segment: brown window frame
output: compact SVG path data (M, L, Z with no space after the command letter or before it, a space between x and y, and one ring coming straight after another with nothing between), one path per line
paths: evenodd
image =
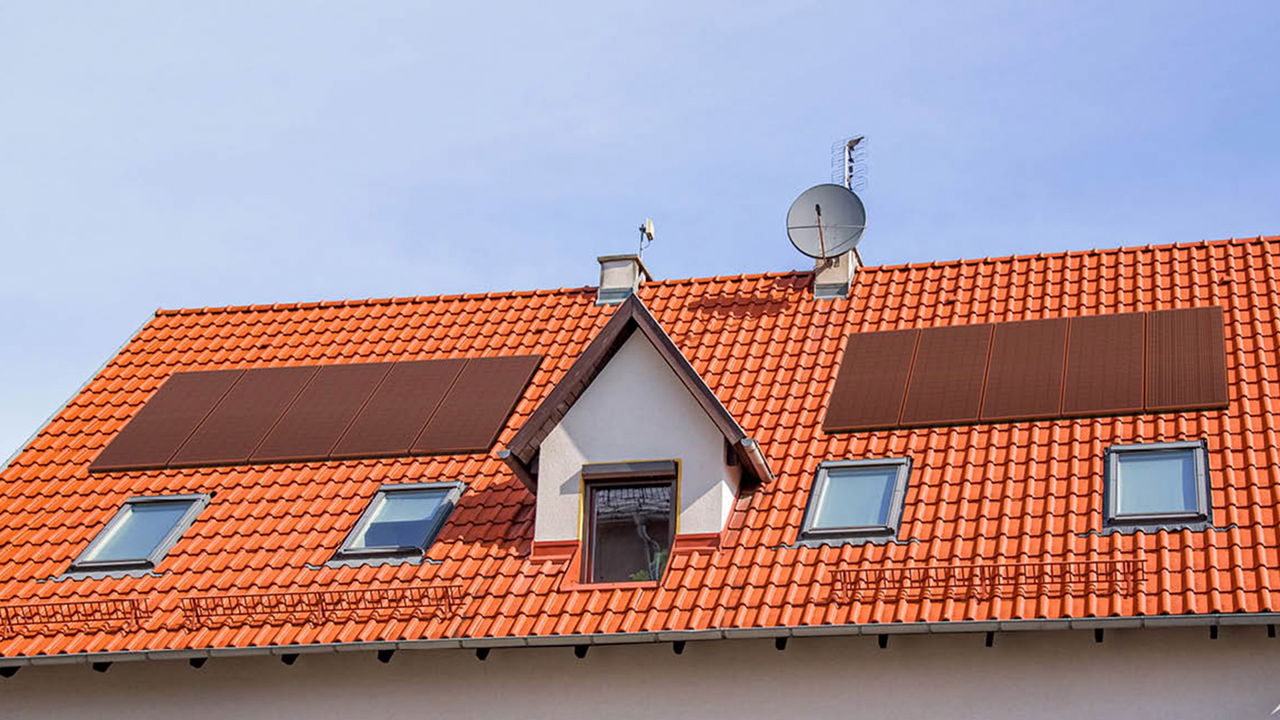
M680 469L678 460L658 460L633 462L588 464L583 466L581 474L583 490L584 514L583 546L580 581L584 584L603 585L626 583L656 584L661 582L661 577L643 581L594 581L594 558L596 549L595 516L595 492L603 488L632 487L670 487L672 500L669 521L668 558L663 567L663 576L670 563L670 550L674 545L677 532Z

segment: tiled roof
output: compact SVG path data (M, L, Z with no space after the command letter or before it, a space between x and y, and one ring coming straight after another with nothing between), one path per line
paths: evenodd
M0 657L462 638L487 638L865 623L935 622L1280 611L1277 524L1280 519L1280 237L860 269L849 300L813 301L807 272L651 282L639 290L646 306L744 430L761 444L776 481L742 497L718 549L675 554L660 588L559 590L564 562L530 560L534 499L496 455L614 312L595 305L594 288L499 294L160 311L33 440L0 476ZM1223 410L828 434L821 430L825 400L849 332L1188 307L1218 304L1226 309L1230 406ZM175 371L533 353L546 357L492 452L476 455L266 465L92 474L87 465L165 378ZM1213 511L1209 529L1123 533L1103 529L1103 450L1111 444L1203 438L1209 449ZM910 456L914 462L897 542L808 547L796 542L815 469L823 459ZM327 564L381 483L463 480L469 486L423 563L346 566ZM213 500L153 574L64 578L72 560L130 496L212 492ZM858 591L840 582L842 569L963 566L923 590ZM395 590L407 586L428 588L425 595L347 594L339 610L317 611L338 595L270 597L234 612L226 597L301 591ZM1096 567L1145 570L1118 583L1090 574L1061 584L1064 561L1107 561ZM1014 584L962 586L967 572L1022 562ZM442 608L434 615L400 612L410 600Z

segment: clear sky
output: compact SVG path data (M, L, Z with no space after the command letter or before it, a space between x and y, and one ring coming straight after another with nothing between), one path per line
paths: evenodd
M1280 2L991 2L525 3L502 5L456 2L0 2L0 225L4 278L0 286L0 459L24 441L156 308L585 285L596 280L596 255L634 250L638 222L652 216L659 234L645 259L657 276L674 277L781 270L808 266L785 240L784 211L801 189L829 178L829 145L852 133L869 135L868 229L860 249L874 264L1280 233Z

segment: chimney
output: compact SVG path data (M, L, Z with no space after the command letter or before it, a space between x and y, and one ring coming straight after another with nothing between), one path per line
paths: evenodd
M816 260L815 265L813 290L815 299L827 299L848 298L854 273L862 265L856 248L833 258Z
M609 305L621 303L636 291L642 281L653 279L638 254L625 254L602 256L597 258L600 265L600 279L596 305Z

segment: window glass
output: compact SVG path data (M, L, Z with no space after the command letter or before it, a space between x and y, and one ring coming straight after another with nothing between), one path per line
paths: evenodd
M591 542L591 582L653 581L660 578L670 553L673 536L673 516L674 492L671 483L635 485L612 485L593 488L591 493L592 513Z
M822 486L817 508L810 529L871 527L888 525L890 507L901 466L896 463L883 465L863 465L847 467L831 467L825 471L826 479Z
M380 493L367 513L364 525L348 544L347 550L424 548L439 519L438 515L444 506L449 489L425 489L408 491L385 491Z
M1117 471L1116 515L1149 515L1173 513L1194 513L1199 511L1194 448L1119 452L1117 456Z
M92 549L79 562L87 563L143 562L159 549L162 542L182 519L192 506L193 500L177 501L135 502L128 503Z

